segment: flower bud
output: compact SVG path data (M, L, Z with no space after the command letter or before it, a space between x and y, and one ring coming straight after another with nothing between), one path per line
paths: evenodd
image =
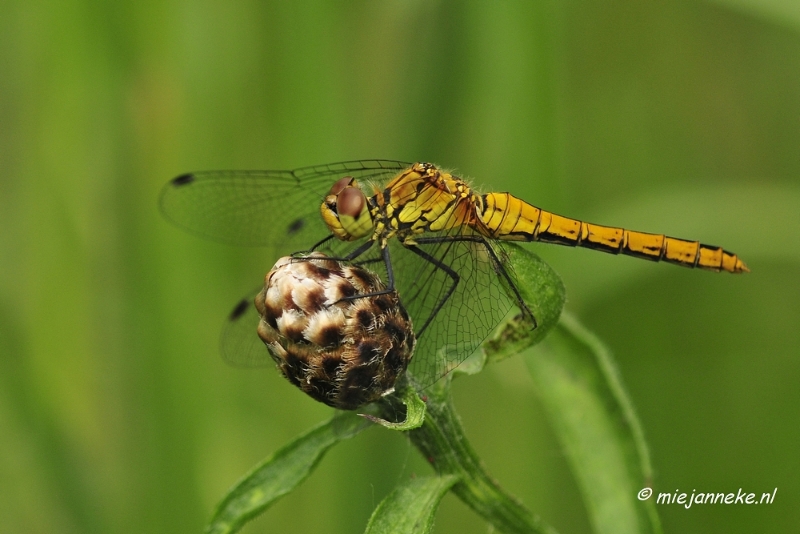
M257 295L255 304L261 318L257 332L286 378L316 400L338 409L355 409L392 391L397 378L405 371L411 359L415 343L411 321L396 292L374 296L342 299L384 290L384 285L378 276L360 267L336 262L317 251L303 258L282 257L266 276L264 289Z

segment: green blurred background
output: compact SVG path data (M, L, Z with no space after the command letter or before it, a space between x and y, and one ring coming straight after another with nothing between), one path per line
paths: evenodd
M260 281L275 257L259 249L239 249L202 241L167 224L157 210L158 189L170 178L185 171L224 168L286 168L358 158L426 160L457 169L485 189L508 190L548 210L596 222L696 239L737 251L753 271L747 276L718 275L581 250L530 245L561 273L568 289L568 308L602 338L615 354L651 447L657 491L778 491L773 505L658 506L666 532L786 532L800 525L800 343L800 9L795 1L564 2L335 2L175 1L103 2L73 1L0 3L0 522L3 532L199 532L219 498L245 471L293 437L330 415L330 409L303 396L273 370L243 371L227 367L217 355L217 336L229 308ZM562 532L589 532L583 501L518 357L455 384L456 403L474 445L500 483ZM246 528L247 532L360 532L377 502L401 479L431 472L401 434L374 428L333 450L307 482ZM447 496L437 517L437 532L486 533L486 525L454 497Z

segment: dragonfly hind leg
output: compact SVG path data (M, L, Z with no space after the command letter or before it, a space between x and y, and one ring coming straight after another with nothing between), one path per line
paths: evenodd
M437 314L452 295L460 281L460 276L449 266L438 260L415 245L404 245L406 249L410 250L422 258L447 274L453 282L443 297L439 300L422 326L416 333L418 339L424 331L430 324ZM415 240L416 244L423 243L431 243L423 238ZM438 238L429 238L433 240ZM433 241L437 243L442 241Z
M418 238L414 241L419 244L434 244L446 242L463 241L473 242L482 245L491 260L493 268L504 280L513 293L517 304L524 316L531 321L534 330L538 326L536 318L522 297L517 286L500 260L492 246L482 235L460 235L458 236L446 236L438 237ZM435 311L424 326L428 324L450 296L455 289L459 279L458 274L448 267L426 253L413 247L407 247L446 272L455 282L446 295L437 306Z

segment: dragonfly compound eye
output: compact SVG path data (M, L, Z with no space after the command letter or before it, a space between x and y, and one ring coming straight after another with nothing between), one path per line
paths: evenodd
M320 207L321 216L331 232L338 238L344 241L350 241L364 237L370 234L374 229L367 199L352 177L346 177L337 181L333 186Z
M337 195L346 187L351 185L354 180L354 178L350 176L345 176L334 183L330 190L328 194L331 195Z
M378 276L362 268L335 261L316 251L305 258L282 257L267 275L265 287L256 298L256 307L261 317L258 333L284 376L314 399L339 409L354 409L376 400L392 390L397 379L407 369L416 342L410 320L395 292L363 297L357 296L384 291L384 285Z
M366 198L362 191L356 187L345 187L337 196L337 204L336 202L337 211L340 217L347 216L356 219L362 214L366 206Z

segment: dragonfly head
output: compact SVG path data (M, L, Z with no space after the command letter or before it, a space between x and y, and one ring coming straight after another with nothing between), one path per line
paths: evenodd
M347 176L334 183L320 207L320 213L325 223L333 234L339 239L345 241L352 241L369 235L373 230L373 223L367 199L365 195L353 177Z

